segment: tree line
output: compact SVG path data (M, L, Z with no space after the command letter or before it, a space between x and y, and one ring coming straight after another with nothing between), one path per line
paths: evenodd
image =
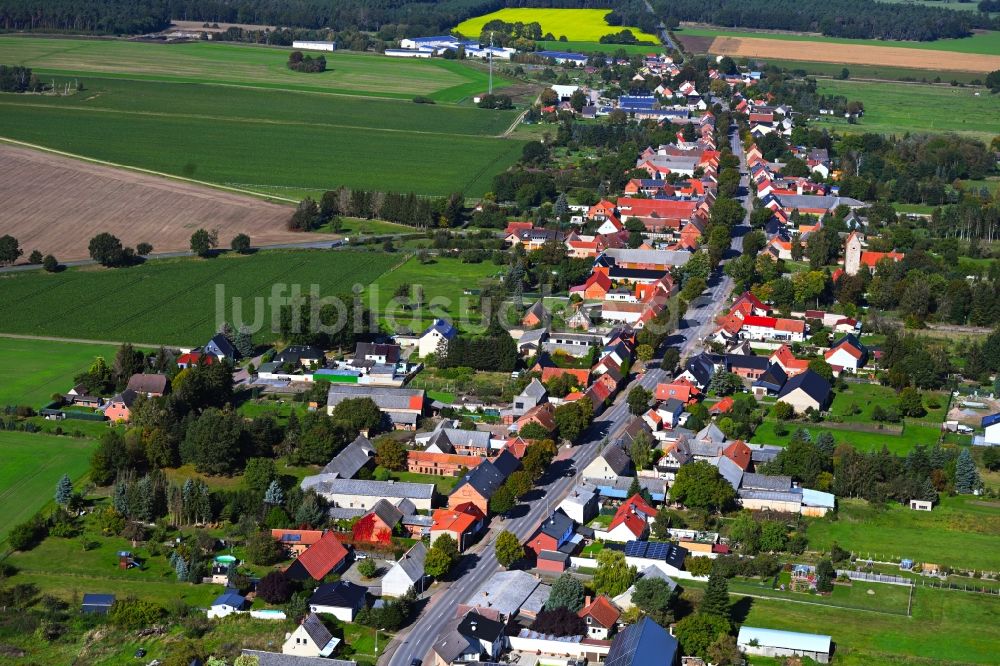
M38 92L44 89L44 86L30 68L19 66L0 65L0 92L17 93Z
M288 68L294 71L308 73L317 73L326 71L327 62L325 56L321 55L314 57L296 50L290 54L287 63Z
M344 216L371 219L375 218L415 227L451 227L460 226L463 217L464 197L461 193L454 193L447 197L431 198L419 196L412 192L406 193L371 191L341 187L324 193L319 203L308 197L301 202L288 222L288 229L298 231L311 231L331 223L334 231L339 231L340 222L339 217Z
M917 5L907 6L905 13L890 4L867 0L831 0L827 2L805 4L791 0L658 0L653 3L658 15L668 17L668 23L678 20L704 23L735 28L775 29L802 32L818 32L827 36L846 38L927 41L939 39L968 37L973 28L996 29L1000 20L985 14Z

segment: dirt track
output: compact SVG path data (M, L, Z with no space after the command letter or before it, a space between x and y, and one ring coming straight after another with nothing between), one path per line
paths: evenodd
M1000 56L886 46L844 44L809 41L796 41L761 38L716 37L707 51L714 55L722 55L844 64L876 64L888 67L950 71L975 72L989 72L1000 69Z
M247 233L255 246L325 239L324 235L306 235L287 231L285 225L293 209L243 195L88 162L40 151L0 143L0 234L10 234L19 240L26 257L34 248L65 261L87 259L89 239L101 232L112 232L128 247L144 241L152 244L155 252L188 251L191 234L199 228L218 229L220 246L227 247L235 234Z

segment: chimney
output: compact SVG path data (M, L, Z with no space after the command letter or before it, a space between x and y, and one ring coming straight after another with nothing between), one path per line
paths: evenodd
M585 596L585 607L586 607L590 606L592 602L592 598L588 595L589 596Z

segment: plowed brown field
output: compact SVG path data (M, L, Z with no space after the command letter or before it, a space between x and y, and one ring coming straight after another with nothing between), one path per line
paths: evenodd
M250 197L198 185L92 163L12 145L0 144L0 234L10 234L19 240L25 255L36 249L65 261L88 258L89 239L101 232L114 233L128 247L144 241L152 244L155 252L188 250L192 233L199 228L218 230L220 246L227 247L235 234L247 233L255 246L323 240L334 236L296 234L284 228L293 209Z
M709 54L815 62L825 62L849 65L876 64L888 67L967 72L989 72L1000 69L1000 56L884 46L843 44L822 42L782 40L761 38L716 37L708 50Z

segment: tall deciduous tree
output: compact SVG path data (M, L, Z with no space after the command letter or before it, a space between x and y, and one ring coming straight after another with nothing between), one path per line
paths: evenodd
M566 572L561 575L552 586L551 592L545 606L548 611L558 608L566 608L574 612L578 611L583 607L585 599L585 590L581 581L570 573Z
M524 557L524 550L518 538L511 532L504 530L497 535L495 542L495 550L498 563L503 567L508 568L515 563Z

